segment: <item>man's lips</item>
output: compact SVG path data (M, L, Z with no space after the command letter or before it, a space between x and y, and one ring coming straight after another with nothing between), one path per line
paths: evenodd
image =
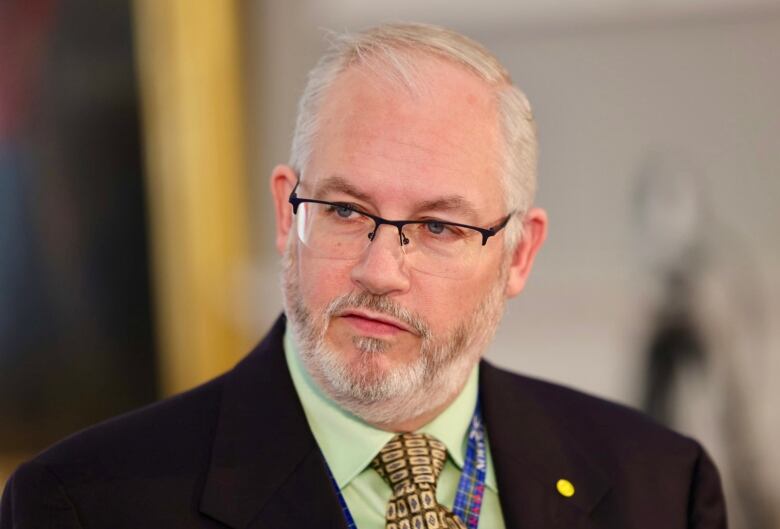
M407 332L417 334L409 326L399 321L384 315L374 314L367 311L357 310L347 310L338 315L354 327L363 332L370 334L392 335L401 332Z

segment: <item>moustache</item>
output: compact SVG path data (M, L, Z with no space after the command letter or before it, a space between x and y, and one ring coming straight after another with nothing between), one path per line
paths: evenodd
M376 295L363 291L346 294L335 299L329 304L325 311L325 316L327 320L348 309L368 309L395 319L414 329L421 338L428 339L431 335L430 327L421 316L400 305L383 295Z

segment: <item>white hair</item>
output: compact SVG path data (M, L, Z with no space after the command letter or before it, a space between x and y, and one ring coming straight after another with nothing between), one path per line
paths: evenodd
M494 87L501 131L504 139L504 158L502 165L501 182L505 192L507 212L516 212L506 229L507 248L511 249L515 247L522 233L522 221L533 202L536 189L536 177L538 150L535 124L529 103L523 92L513 84L509 74L497 58L478 43L451 30L433 25L404 23L382 25L354 34L348 33L333 35L330 48L309 73L308 81L299 103L298 115L291 148L290 166L302 176L311 156L315 138L318 133L318 115L325 95L338 76L350 66L365 65L378 75L401 84L414 91L418 82L423 80L415 65L415 55L427 54L462 66L490 85Z

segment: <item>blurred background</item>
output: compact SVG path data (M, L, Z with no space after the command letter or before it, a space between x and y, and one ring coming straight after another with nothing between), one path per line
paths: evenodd
M702 440L722 470L734 529L780 528L780 452L774 448L780 432L780 235L780 104L780 6L773 0L663 0L642 5L624 0L554 2L527 0L361 2L357 0L240 1L142 0L0 0L0 485L20 461L78 429L197 384L231 367L265 332L282 308L267 178L273 165L287 160L297 102L308 72L326 46L326 30L355 30L384 21L413 20L447 25L481 41L505 63L534 106L541 142L539 205L548 209L552 228L525 293L511 302L488 359L505 367L559 382L643 409L664 423Z

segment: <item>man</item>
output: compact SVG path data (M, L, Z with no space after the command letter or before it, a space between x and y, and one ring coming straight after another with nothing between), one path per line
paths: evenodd
M290 166L277 165L270 178L277 219L276 244L284 259L284 313L261 344L232 371L199 388L79 434L51 448L17 470L4 495L0 528L65 527L231 527L490 528L594 527L615 528L720 528L726 525L718 474L700 445L660 427L632 411L564 388L501 371L480 359L501 318L505 300L521 292L546 232L546 214L533 206L537 144L529 105L497 60L476 43L445 29L420 25L386 25L340 39L313 70L301 102Z

